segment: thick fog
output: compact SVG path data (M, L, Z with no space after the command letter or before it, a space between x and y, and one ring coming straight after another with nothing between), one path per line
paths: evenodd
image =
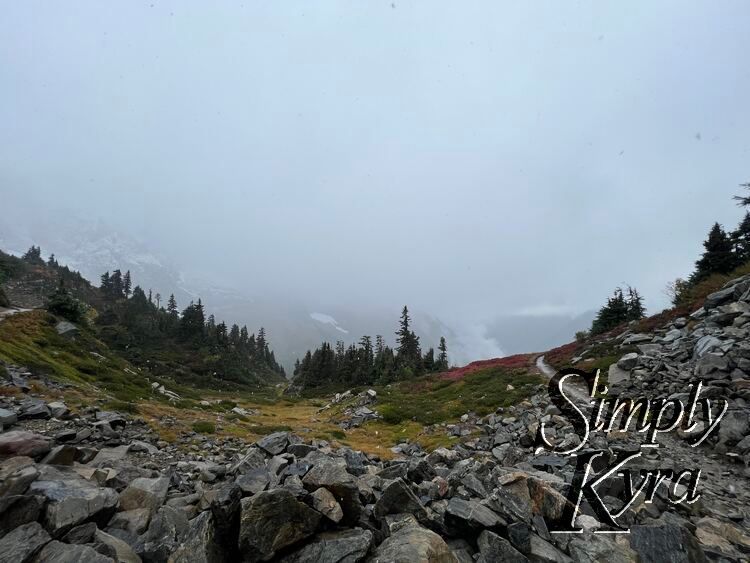
M404 302L459 326L474 327L505 315L574 315L600 306L616 285L628 283L640 289L652 313L668 305L662 289L669 280L688 275L714 220L734 229L742 214L730 199L750 177L750 35L748 2L389 2L152 2L8 2L0 18L0 202L5 229L23 219L31 231L46 229L41 211L99 221L136 238L183 270L251 294L342 307L383 307L397 312Z

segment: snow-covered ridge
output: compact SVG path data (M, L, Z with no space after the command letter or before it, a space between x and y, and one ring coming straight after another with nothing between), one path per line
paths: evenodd
M337 330L342 333L347 334L349 333L349 331L339 326L338 322L331 316L323 313L319 313L315 312L310 314L310 318L314 320L323 324L328 324L333 326Z

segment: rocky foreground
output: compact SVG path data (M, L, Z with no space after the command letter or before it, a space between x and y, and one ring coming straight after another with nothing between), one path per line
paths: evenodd
M601 525L586 506L578 521L586 530L580 534L550 534L549 528L562 517L576 459L533 451L534 437L542 421L562 443L575 444L579 437L542 390L528 401L481 419L467 413L460 426L469 436L452 448L425 452L412 443L399 446L400 459L385 461L322 441L307 442L291 432L274 433L254 443L188 433L172 445L162 441L140 418L90 408L74 414L62 402L46 403L29 392L29 373L11 367L8 384L20 392L0 399L0 562L214 562L231 561L339 562L654 561L746 561L750 557L748 463L750 448L750 280L739 279L711 297L691 319L678 319L650 334L618 334L612 342L630 351L609 371L613 386L627 393L649 393L655 397L679 396L689 378L702 377L710 396L728 398L731 408L718 433L699 449L689 448L677 437L668 437L642 460L642 467L702 467L701 498L693 504L669 505L666 491L658 488L651 503L640 497L623 516L631 534L595 534ZM631 434L592 435L591 446L615 453L639 447L638 436ZM605 498L618 496L615 482L602 491ZM586 364L586 351L575 361Z

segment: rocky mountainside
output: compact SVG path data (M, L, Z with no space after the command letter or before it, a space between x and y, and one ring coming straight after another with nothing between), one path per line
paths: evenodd
M678 318L647 333L627 329L611 336L606 346L622 355L609 371L609 385L627 394L684 399L686 381L700 377L709 398L726 398L730 407L717 433L696 449L677 436L661 434L658 448L648 450L636 469L701 467L700 498L690 504L673 504L667 487L639 496L621 517L630 534L595 534L603 525L585 503L576 522L585 529L581 534L549 533L565 514L576 458L536 450L533 446L541 423L558 445L575 446L581 438L542 388L529 399L481 418L468 412L451 430L468 437L459 444L426 452L414 444L399 444L396 459L386 460L290 432L275 432L253 443L186 432L171 444L163 441L137 417L88 407L72 413L60 402L47 403L35 395L34 375L15 367L10 368L0 412L4 430L0 437L0 561L190 561L384 562L609 561L746 561L750 555L748 465L750 448L748 406L750 277L733 281L687 318ZM589 445L613 455L639 450L643 435L633 433L592 434ZM616 503L624 486L615 478L599 490L605 500ZM584 348L573 361L580 366L590 365L602 342Z

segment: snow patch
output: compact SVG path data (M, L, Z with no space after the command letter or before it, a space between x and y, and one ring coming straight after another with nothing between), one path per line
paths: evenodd
M332 326L341 333L348 334L348 331L343 328L339 326L338 322L332 316L325 314L316 312L310 314L310 318L322 324L328 324Z

